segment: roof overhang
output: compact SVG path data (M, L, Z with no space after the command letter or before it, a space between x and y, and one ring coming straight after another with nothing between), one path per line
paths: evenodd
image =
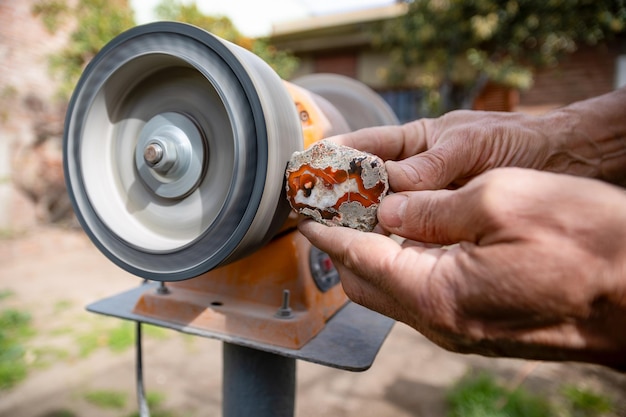
M387 6L367 9L344 13L314 17L274 24L270 38L272 44L279 49L289 50L295 53L300 53L363 46L370 43L371 35L368 29L372 24L397 17L406 13L408 7L407 3L398 3Z

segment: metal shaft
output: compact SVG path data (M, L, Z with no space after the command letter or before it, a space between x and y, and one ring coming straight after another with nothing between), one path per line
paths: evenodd
M294 413L295 395L296 359L224 342L223 347L223 417L293 417Z

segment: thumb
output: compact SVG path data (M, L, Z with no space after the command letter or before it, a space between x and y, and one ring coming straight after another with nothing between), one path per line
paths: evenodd
M460 190L440 190L436 191L403 192L389 195L383 199L378 209L378 217L380 225L389 232L415 241L447 245L464 241L476 242L481 232L481 227L480 215L476 215L471 204L462 204L459 195Z
M388 173L391 189L395 191L410 191L443 189L458 179L465 177L468 173L468 164L471 160L470 153L463 149L459 149L458 145L454 147L444 144L400 161L386 161L386 168Z

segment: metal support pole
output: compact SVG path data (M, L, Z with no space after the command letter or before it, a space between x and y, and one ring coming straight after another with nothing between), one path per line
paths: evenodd
M255 349L224 342L223 347L223 417L293 417L295 400L296 360L291 358Z

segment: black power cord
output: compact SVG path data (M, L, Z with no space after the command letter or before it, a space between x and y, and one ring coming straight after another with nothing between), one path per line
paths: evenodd
M138 403L139 417L150 417L150 413L145 393L143 373L142 344L142 323L136 320L136 390ZM150 282L148 279L144 279L141 285L145 285Z
M142 355L142 323L138 321L136 323L136 386L139 414L140 417L150 417L149 409L146 398L144 386Z

